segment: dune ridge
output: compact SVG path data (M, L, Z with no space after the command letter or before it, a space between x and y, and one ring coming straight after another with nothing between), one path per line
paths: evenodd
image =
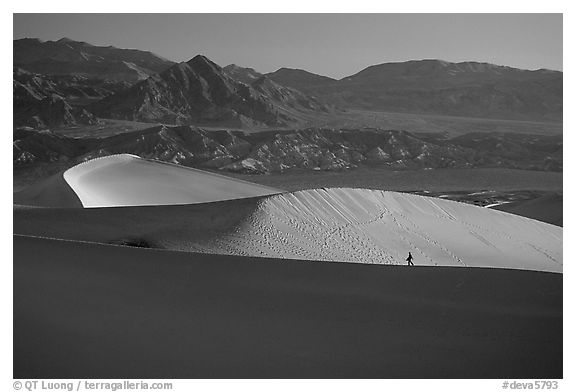
M279 190L183 166L163 162L143 159L135 155L127 154L119 154L94 159L75 166L64 172L63 177L80 199L84 207L110 207L136 205L155 205L200 203L279 193Z
M281 190L236 179L213 173L169 163L144 159L132 154L118 154L93 159L79 164L39 184L14 195L14 201L18 204L49 207L87 208L144 205L168 205L201 203L281 193Z
M118 154L90 160L66 170L61 176L26 191L34 203L60 206L69 202L67 207L84 207L79 213L77 208L66 208L55 212L21 208L15 208L15 233L86 241L144 246L203 253L375 264L404 264L409 251L417 265L431 266L486 267L525 269L562 273L562 228L499 211L437 198L388 191L346 188L325 188L288 192L173 164L144 159L128 154ZM95 208L99 211L86 212Z
M188 250L241 255L365 263L402 264L410 250L418 265L443 266L514 268L556 272L562 272L562 229L556 226L501 212L447 200L394 192L362 189L332 188L293 192L262 198L256 209L233 230L191 244Z
M404 263L409 250L413 254L415 264L423 266L490 267L562 272L562 228L504 212L436 198L386 191L344 188L327 188L201 204L82 209L37 209L15 208L14 233L105 243L144 242L154 247L182 251L246 256L396 265Z

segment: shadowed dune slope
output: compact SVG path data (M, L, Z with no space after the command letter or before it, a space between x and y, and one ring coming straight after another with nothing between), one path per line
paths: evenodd
M553 194L547 195L528 201L520 201L502 204L492 207L494 209L520 215L552 224L559 226L563 226L563 195L555 193Z
M15 195L15 202L19 204L55 207L78 207L77 202L64 205L69 198L59 199L59 194L69 194L69 187L84 207L107 207L145 205L157 205L201 203L281 193L280 190L200 170L163 162L143 159L137 156L128 154L118 154L94 159L75 166L56 176L57 180L40 184ZM68 187L58 177L62 175ZM32 198L28 195L39 195Z
M562 378L562 275L538 272L472 268L434 268L306 262L165 251L14 236L14 378L22 378L378 378Z
M82 203L74 191L64 179L62 173L58 173L35 185L13 194L13 201L17 204L22 204L30 206L35 206L59 208L82 208Z
M89 209L33 209L16 207L14 211L14 233L21 234L109 243L141 242L153 247L194 252L280 258L388 264L405 264L404 260L410 250L417 265L510 268L562 272L562 228L511 214L447 200L401 193L361 189L334 188L302 191L269 196L194 205Z

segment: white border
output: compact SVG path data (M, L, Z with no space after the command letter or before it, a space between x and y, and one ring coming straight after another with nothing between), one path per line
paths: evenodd
M56 12L147 13L197 13L208 12L245 13L249 12L344 13L348 12L365 13L385 12L390 13L409 12L428 13L451 12L476 13L480 12L497 13L530 13L534 12L564 13L564 105L565 109L564 126L564 150L568 152L564 157L565 178L564 189L565 210L564 227L565 232L564 267L564 379L560 383L560 390L576 390L575 378L570 370L574 364L574 343L573 332L576 328L574 321L574 270L571 257L575 253L572 239L576 238L572 220L574 209L571 202L574 182L569 177L574 171L574 154L570 154L574 146L574 126L571 94L574 90L574 42L576 19L574 15L575 7L568 1L551 0L527 3L519 1L487 0L480 2L468 2L460 0L440 0L432 1L420 0L389 2L378 1L328 2L300 0L279 3L266 0L240 1L223 0L212 2L175 1L158 5L158 2L100 0L96 2L85 2L68 0L55 2L30 0L16 3L4 4L1 16L4 35L2 41L2 52L6 57L2 64L2 111L7 125L3 131L2 150L2 176L5 184L12 184L12 166L10 146L12 119L12 99L9 93L9 77L12 65L12 12L52 13ZM332 392L356 390L368 391L403 390L484 391L501 391L501 382L497 380L279 380L174 380L175 390L244 391L261 391L328 390ZM7 189L2 195L2 249L9 250L4 252L1 288L3 321L1 325L3 354L0 362L2 390L12 390L12 225L11 194Z

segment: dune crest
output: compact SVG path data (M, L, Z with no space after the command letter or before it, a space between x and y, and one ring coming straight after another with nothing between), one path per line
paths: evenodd
M192 244L191 250L207 252L270 257L365 263L404 264L409 251L413 253L415 265L494 267L562 272L562 228L522 217L461 203L429 197L393 192L362 189L332 188L287 193L263 198L256 209L233 230Z
M209 202L273 194L282 192L279 190L195 169L163 162L144 159L132 154L120 154L98 158L79 164L65 171L63 177L81 201L83 207L113 207L124 206L188 204Z

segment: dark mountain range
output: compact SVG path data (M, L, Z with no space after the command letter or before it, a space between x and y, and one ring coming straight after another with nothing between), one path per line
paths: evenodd
M149 52L96 46L67 39L43 42L37 39L13 40L15 66L40 75L54 85L58 95L70 106L94 105L87 109L105 117L176 124L214 124L238 127L310 125L327 123L317 119L331 107L390 112L536 121L562 121L562 110L563 72L544 70L530 71L484 63L472 62L453 63L437 60L412 61L374 65L350 76L337 80L302 70L285 68L263 75L251 68L243 68L233 64L223 68L200 56L186 63L176 64ZM262 76L266 76L266 87L259 86Z
M76 106L82 106L98 101L105 97L126 89L136 82L168 68L174 63L148 52L136 50L120 49L111 46L107 47L96 46L64 38L60 40L43 42L37 39L22 39L13 41L14 67L35 74L52 84L51 91L64 98L69 105Z
M368 110L494 118L525 120L552 121L562 121L562 91L563 76L562 72L544 70L530 71L484 63L472 62L453 63L437 60L423 60L375 65L340 80L332 80L300 70L281 69L267 76L279 83L302 91L320 98L327 102L344 107Z
M14 132L13 162L16 169L47 163L71 165L96 157L122 153L129 153L148 158L190 166L236 172L253 173L281 172L294 169L317 170L344 170L362 166L375 166L395 169L470 168L489 167L557 171L562 171L562 136L514 135L502 133L475 133L454 138L447 138L443 135L420 135L402 131L387 131L372 129L352 129L348 130L314 129L287 131L269 131L257 133L247 133L240 131L208 131L188 126L157 126L151 128L104 138L71 138L58 135L51 132L20 129Z
M99 122L94 115L85 109L71 106L65 97L69 91L64 92L65 88L58 82L38 74L31 73L15 67L13 73L13 104L14 126L28 126L39 129L54 127L69 126L81 124L90 125L96 124Z
M269 79L262 77L248 85L231 77L219 66L203 56L199 55L189 61L178 64L135 85L128 89L106 98L92 106L93 111L102 117L107 118L176 124L215 124L235 127L254 126L283 126L297 122L309 115L313 115L318 111L328 111L327 107L312 98L292 89L278 85Z
M96 79L132 82L145 79L154 74L163 71L175 63L146 51L116 48L112 46L103 47L64 38L57 41L50 41L44 42L38 39L21 39L13 41L13 50L14 56L13 65L35 73L50 75L73 75Z

